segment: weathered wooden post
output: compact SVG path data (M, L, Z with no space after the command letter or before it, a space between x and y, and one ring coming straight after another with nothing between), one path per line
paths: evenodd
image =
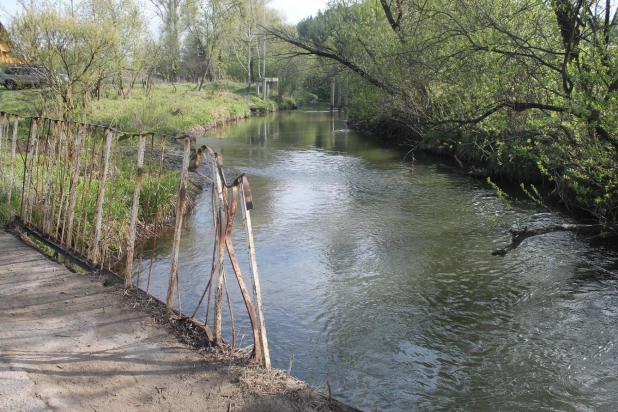
M172 262L168 287L167 302L167 310L170 311L173 309L173 303L176 280L178 277L178 259L183 217L187 199L186 186L186 182L188 178L188 173L190 150L190 139L185 137L183 163L177 199L175 228L173 241L172 258ZM180 297L179 299L179 306L180 304Z
M240 190L241 202L241 208L247 241L250 266L253 284L254 297L257 308L257 313L262 351L262 357L259 361L263 367L269 369L271 365L265 325L261 295L261 291L254 242L252 232L252 226L250 214L250 210L253 206L249 185L246 176L243 175Z
M139 209L139 204L143 170L145 146L145 135L139 135L137 167L135 189L134 193L131 217L129 231L129 237L127 249L127 260L124 279L124 286L127 287L131 284L131 279L136 236L137 217Z
M103 173L102 180L100 183L100 187L97 208L97 212L94 237L92 249L89 252L90 258L95 266L98 264L99 254L99 246L103 214L103 208L105 197L105 193L108 174L109 169L109 165L113 135L112 129L106 128L105 130L106 142Z
M7 205L10 206L12 193L13 179L14 167L16 152L16 147L18 124L19 116L15 115L13 130L11 141L11 155L9 164L8 185L8 190Z

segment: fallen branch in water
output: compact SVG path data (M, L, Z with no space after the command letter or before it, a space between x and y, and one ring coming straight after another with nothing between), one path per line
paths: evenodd
M615 236L616 234L608 229L608 228L598 224L593 224L589 225L583 224L558 224L556 225L551 225L534 229L529 229L526 227L522 230L510 230L511 236L511 243L505 247L492 252L492 256L504 256L510 251L515 249L526 239L535 236L553 232L562 231L571 232L580 235L598 238L606 238Z

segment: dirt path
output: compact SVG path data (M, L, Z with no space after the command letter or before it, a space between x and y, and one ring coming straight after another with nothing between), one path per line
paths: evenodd
M249 368L236 367L225 361L218 361L183 345L163 327L157 326L149 314L132 308L117 286L103 287L104 279L91 275L81 275L70 272L63 266L53 262L12 235L0 230L0 411L270 411L307 410L309 403L299 402L300 390L284 395L258 397L250 394L241 383L253 371Z

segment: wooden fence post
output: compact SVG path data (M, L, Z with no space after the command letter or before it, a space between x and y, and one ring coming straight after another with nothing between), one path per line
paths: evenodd
M186 181L188 177L189 158L190 150L190 141L187 137L184 142L184 152L182 169L177 200L175 229L174 233L172 253L172 262L168 287L167 300L167 310L171 311L173 308L174 293L176 280L178 276L178 259L183 217L186 203ZM179 295L179 306L180 304L180 292Z
M11 154L9 166L8 183L8 189L7 206L8 204L10 207L11 201L14 169L14 165L16 153L16 145L18 125L19 116L15 115L13 130L11 141Z
M271 364L268 345L264 318L259 279L254 242L252 232L252 224L249 210L252 208L252 198L248 207L245 190L250 190L246 176L243 176L242 180L240 193L241 197L241 209L243 213L243 221L247 239L250 267L253 283L254 298L256 302L257 312L262 350L263 358L259 360L262 366L268 369L271 367Z
M129 239L127 249L126 267L124 279L124 286L127 287L131 284L131 279L133 264L133 259L135 246L137 217L139 208L140 193L141 189L143 169L145 146L145 135L140 135L139 138L138 153L136 181L132 209L129 232Z
M103 209L107 179L112 144L113 132L111 129L105 129L106 141L103 176L100 185L99 198L98 198L96 222L93 246L89 253L95 266L97 265L99 257L99 245L103 214Z

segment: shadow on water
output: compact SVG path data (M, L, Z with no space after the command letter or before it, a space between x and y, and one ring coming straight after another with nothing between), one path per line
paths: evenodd
M500 222L531 221L538 224L555 218L518 199L508 211L487 184L453 173L443 160L421 155L414 164L400 162L404 154L382 147L370 138L347 129L344 113L333 113L319 107L250 119L220 130L200 140L222 154L231 174L248 173L256 204L252 217L273 366L287 370L293 353L292 375L319 386L329 381L337 397L359 407L384 411L431 410L612 410L618 403L618 359L617 352L618 300L617 253L561 232L532 238L504 258L493 257L490 252L508 241L508 234ZM183 292L183 310L196 304L210 269L212 226L209 192L198 197L195 211L185 225L181 249L180 281ZM155 295L164 293L169 271L170 242L162 238L155 258L152 290ZM248 320L236 315L238 341L250 344ZM241 232L232 234L237 251L246 247ZM232 288L234 302L240 303L240 294Z

